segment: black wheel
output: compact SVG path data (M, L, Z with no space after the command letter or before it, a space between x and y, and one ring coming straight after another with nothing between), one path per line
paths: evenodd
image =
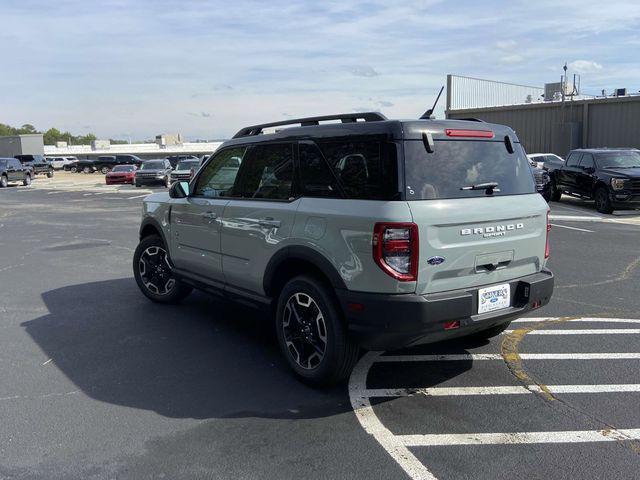
M49 169L47 173L47 177L50 178L51 178L54 176L54 172L53 169Z
M163 303L177 303L181 301L192 291L192 287L184 284L173 276L172 269L164 243L158 235L151 235L142 239L135 251L133 259L133 269L135 279L142 293L154 302Z
M141 185L137 183L135 183L135 187L139 188L140 186L141 188Z
M77 173L78 170L77 167L74 166L70 168L70 171L73 173Z
M562 193L557 187L555 180L552 180L551 183L550 189L551 191L550 196L550 200L556 202L560 201Z
M358 358L359 348L348 336L338 305L331 292L322 282L311 276L299 276L289 281L282 290L279 297L276 315L277 336L282 351L288 363L293 370L303 381L316 385L328 385L337 383L347 378L351 372Z
M4 174L0 176L0 188L6 188L8 185L8 177Z
M611 214L614 210L612 206L608 191L605 187L599 187L596 191L594 197L596 210L601 213L606 214Z
M24 178L23 181L23 185L25 186L29 186L31 183L31 177L28 173Z
M503 332L509 327L511 322L506 322L508 323L501 324L491 327L488 329L477 332L470 335L470 337L478 339L483 339L487 340L496 336Z
M101 173L105 175L110 171L108 167L104 166L100 169Z
M83 169L83 173L87 174L92 173L92 171L90 167L86 166Z

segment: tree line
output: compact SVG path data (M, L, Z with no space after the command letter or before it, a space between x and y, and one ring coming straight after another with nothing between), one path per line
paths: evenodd
M70 145L87 145L98 138L94 134L90 133L76 136L67 131L62 132L56 128L51 128L45 131L38 131L32 124L25 124L20 127L14 127L0 123L0 136L6 136L26 134L43 134L43 140L45 145L54 145L60 141L66 142ZM110 139L111 144L124 144L129 142L123 140L118 140Z

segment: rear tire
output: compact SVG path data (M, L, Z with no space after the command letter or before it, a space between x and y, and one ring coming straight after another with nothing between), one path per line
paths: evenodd
M52 168L48 170L47 174L47 178L52 178L54 175L54 171Z
M108 167L104 166L105 167L102 167L100 171L101 171L101 173L105 175L110 171Z
M83 168L83 173L87 174L92 173L92 171L90 167L87 166Z
M314 385L331 385L347 379L359 357L359 346L348 336L338 304L328 286L312 276L303 275L291 279L284 287L279 295L276 316L276 331L281 350L289 366L302 381Z
M609 197L608 190L604 187L599 187L596 191L594 197L596 210L600 213L607 214L611 214L614 210L611 204L611 201Z
M8 177L4 174L0 176L0 188L6 188L8 185Z
M31 183L31 177L28 173L24 178L23 181L23 185L25 186L29 186Z
M77 167L73 166L75 167L71 167L70 170L72 173L76 173L78 172Z
M151 235L142 239L136 248L133 259L133 269L135 280L143 294L153 301L159 303L178 303L192 292L193 288L185 284L173 276L168 254L162 238L156 235Z

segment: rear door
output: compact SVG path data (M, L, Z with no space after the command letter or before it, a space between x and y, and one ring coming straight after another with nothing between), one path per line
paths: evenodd
M263 275L269 260L281 247L281 243L290 236L299 200L294 200L293 183L294 143L273 143L254 146L249 149L239 169L237 177L231 193L232 198L225 209L222 224L222 258L224 275L227 283L232 287L239 287L263 295Z
M207 164L191 184L192 192L187 198L176 201L171 209L172 241L171 255L174 265L178 268L188 270L222 286L224 282L221 251L221 224L225 207L229 203L228 192L233 185L238 171L237 166L241 163L246 151L245 146L220 150ZM231 163L237 167L230 170L227 165Z
M417 293L434 293L501 283L540 271L545 262L547 204L536 192L535 185L526 156L520 144L515 144L514 153L509 153L504 142L480 140L435 141L433 153L427 153L422 141L405 141L405 171L407 186L407 199L413 218L419 229L419 263ZM483 184L489 182L499 183L492 193L486 190L468 190L470 186Z
M583 155L582 152L572 152L567 159L564 166L556 171L556 177L558 186L562 189L574 193L579 193L579 190L577 182L578 176L581 172L579 164Z

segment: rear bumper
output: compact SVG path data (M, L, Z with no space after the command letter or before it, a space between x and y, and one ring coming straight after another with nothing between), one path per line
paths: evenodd
M533 309L547 304L552 296L554 281L552 272L544 270L538 273L510 281L512 300L512 306L506 309L479 315L477 314L478 288L465 289L425 295L409 294L373 294L340 290L336 291L348 324L349 333L363 347L370 350L387 350L463 336L487 329L510 321ZM460 320L460 328L445 331L444 324L455 320Z

